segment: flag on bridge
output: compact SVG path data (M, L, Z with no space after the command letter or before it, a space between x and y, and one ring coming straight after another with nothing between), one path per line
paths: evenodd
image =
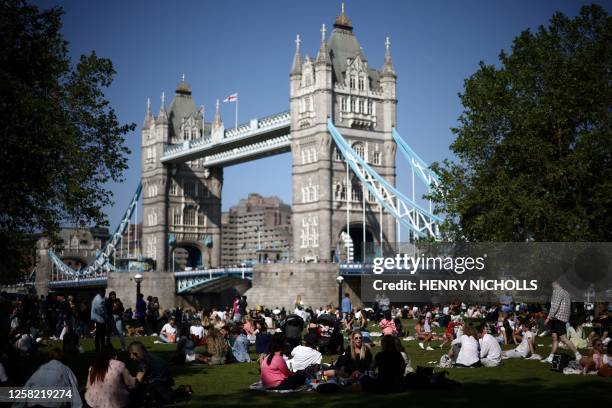
M226 103L236 102L235 115L235 128L237 128L238 116L238 93L233 93L224 99L223 102Z
M238 93L234 93L230 95L223 100L224 103L228 103L235 102L238 100Z

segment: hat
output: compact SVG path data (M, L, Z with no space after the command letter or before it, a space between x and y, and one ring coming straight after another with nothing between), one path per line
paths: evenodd
M255 310L258 312L262 311L262 306L260 305L256 305Z
M277 315L281 313L281 310L277 308L278 309L274 309L273 312L273 314Z

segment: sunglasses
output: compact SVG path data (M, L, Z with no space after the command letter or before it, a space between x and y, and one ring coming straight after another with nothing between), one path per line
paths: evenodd
M356 340L360 340L363 338L361 337L355 337L352 339Z

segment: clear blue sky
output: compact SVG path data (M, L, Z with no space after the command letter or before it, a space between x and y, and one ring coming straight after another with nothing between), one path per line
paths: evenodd
M166 91L168 106L181 74L185 73L197 105L204 104L207 110L207 121L211 119L215 101L237 91L240 95L240 122L289 109L289 75L296 33L302 37L302 51L315 56L319 45L321 23L331 27L340 8L340 0L326 0L126 1L36 1L43 8L61 4L65 11L63 32L74 60L81 54L95 50L98 55L112 59L117 72L114 83L106 94L122 122L137 122L138 129L126 138L131 152L125 184L113 185L115 206L107 209L112 229L117 225L140 178L140 128L144 115L147 97L151 97L155 114L159 108L161 91ZM577 14L584 1L513 1L467 0L458 1L346 0L346 14L353 20L354 29L371 66L379 67L383 61L385 36L391 37L393 61L398 75L398 131L427 162L438 161L451 156L448 147L452 140L451 128L462 110L457 94L462 90L464 80L477 69L478 62L496 63L499 50L509 48L513 38L525 29L545 24L556 9L572 16ZM291 203L291 159L287 154L225 169L223 208L228 208L250 192L280 196L285 202ZM410 181L408 166L398 157L398 184L407 194ZM226 128L234 125L234 105L222 104L222 115ZM610 11L610 2L601 3Z

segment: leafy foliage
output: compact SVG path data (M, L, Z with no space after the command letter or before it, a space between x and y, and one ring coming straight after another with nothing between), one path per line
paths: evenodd
M547 28L540 26L536 33L525 30L514 40L510 54L500 52L498 66L481 63L478 71L465 81L464 90L459 96L464 108L457 128L451 129L456 136L451 148L458 160L434 164L433 168L442 176L442 186L432 194L437 213L447 213L447 219L442 228L448 239L480 241L608 241L612 239L612 19L599 5L584 6L576 18L571 19L559 12L553 15Z
M120 181L127 164L128 149L125 145L124 135L136 128L134 124L120 125L113 109L105 98L103 89L109 87L115 72L111 61L97 56L94 52L82 56L74 67L68 55L68 45L60 33L62 11L58 7L43 12L21 0L0 0L0 132L2 139L0 154L0 253L17 236L34 232L53 234L62 223L103 225L107 222L101 208L112 203L112 192L104 187L108 181ZM16 267L10 263L1 269Z

